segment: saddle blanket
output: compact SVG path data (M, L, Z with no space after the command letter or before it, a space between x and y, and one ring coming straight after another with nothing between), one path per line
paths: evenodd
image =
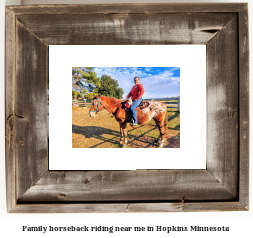
M143 101L138 105L137 109L139 107L141 110L146 108L151 104L148 102L143 102ZM129 109L129 108L132 106L128 104L128 103L127 101L125 104L125 110Z

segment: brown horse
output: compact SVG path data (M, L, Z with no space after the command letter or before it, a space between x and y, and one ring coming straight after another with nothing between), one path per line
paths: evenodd
M125 101L118 99L100 95L102 96L95 96L93 99L89 114L92 117L94 117L96 113L104 109L113 114L116 119L120 125L120 132L121 136L119 144L123 140L125 144L121 147L125 148L127 144L127 120L129 111L124 109L124 105ZM152 119L154 119L160 131L159 148L163 147L167 129L167 123L168 119L167 114L167 109L166 105L162 102L156 101L149 101L150 105L146 108L141 110L141 109L137 107L136 110L138 123L139 125L144 124L148 122Z

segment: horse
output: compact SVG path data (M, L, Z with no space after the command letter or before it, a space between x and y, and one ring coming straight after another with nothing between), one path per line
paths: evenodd
M95 117L95 114L104 109L105 109L109 112L114 115L115 119L119 122L120 128L120 139L119 144L124 141L122 148L125 148L127 145L127 121L129 110L125 110L125 106L124 105L126 101L120 99L99 95L101 96L97 95L93 98L91 107L89 111L90 117ZM149 106L144 109L140 109L138 106L135 110L137 115L138 125L146 124L148 122L153 119L158 127L160 134L160 139L158 140L159 148L163 148L167 130L167 121L168 123L167 109L166 105L162 102L158 101L149 101Z

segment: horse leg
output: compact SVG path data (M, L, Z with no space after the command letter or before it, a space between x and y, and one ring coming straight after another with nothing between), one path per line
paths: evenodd
M164 145L165 140L167 133L167 128L168 118L167 109L163 118L161 122L162 126L160 129L160 133L161 141L159 145L159 148L162 148Z
M124 139L124 143L122 147L123 148L125 148L127 145L127 123L125 122L121 124L122 132L123 130Z
M166 118L162 120L161 121L156 119L155 120L156 124L158 127L160 133L160 137L158 141L159 148L163 148L165 142L166 132L167 122L165 122Z
M160 140L158 144L159 144L159 148L163 148L165 141L166 131L163 125L160 129L159 127L160 133Z
M120 139L119 144L122 144L120 143L124 140L123 136L124 138L123 130L121 124L122 123L118 123L120 124Z
M157 126L159 130L160 134L160 136L157 142L159 144L160 144L162 140L162 136L160 128L160 123L156 120L158 119L154 119Z

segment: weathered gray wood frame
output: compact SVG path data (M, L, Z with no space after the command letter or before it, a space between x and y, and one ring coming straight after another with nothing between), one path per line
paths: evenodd
M176 4L76 5L14 6L6 8L6 150L7 210L15 213L74 212L147 212L188 211L209 211L248 210L249 198L249 168L249 63L248 18L247 4L219 3L211 4ZM207 170L148 170L126 171L48 171L48 125L47 120L48 56L49 44L207 44Z

